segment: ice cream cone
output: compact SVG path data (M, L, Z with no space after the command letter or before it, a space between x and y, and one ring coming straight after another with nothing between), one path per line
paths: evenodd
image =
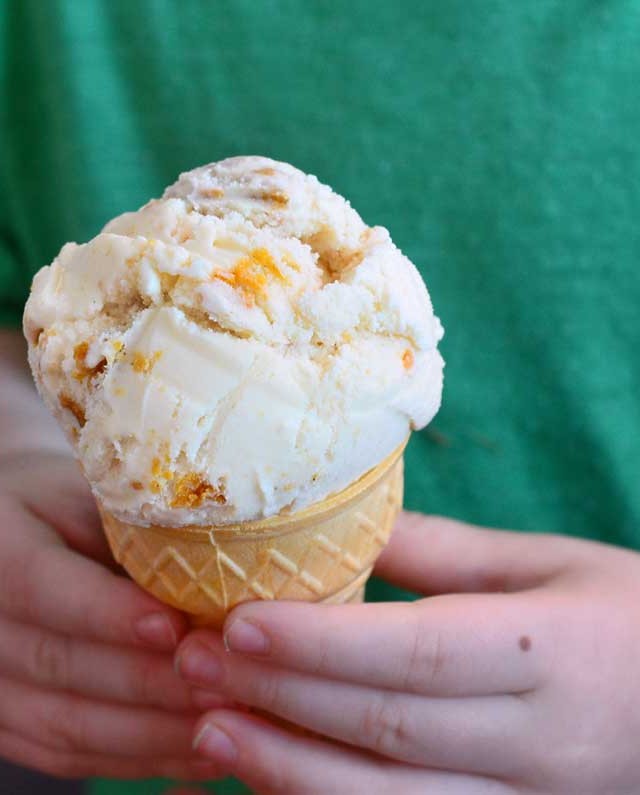
M348 487L300 512L232 525L175 527L137 525L121 521L101 507L103 526L115 558L140 585L161 600L191 614L194 624L221 626L227 613L240 602L258 599L283 599L333 603L361 602L365 585L378 555L387 542L402 502L403 484L403 444L391 455Z

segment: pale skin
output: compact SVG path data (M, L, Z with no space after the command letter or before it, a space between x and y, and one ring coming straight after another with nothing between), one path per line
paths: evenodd
M0 331L0 755L9 761L62 777L102 776L127 779L160 776L189 780L216 779L218 767L192 751L192 738L202 707L221 703L220 697L196 691L176 676L171 656L187 628L185 617L146 594L119 572L104 540L93 500L68 446L35 391L26 363L26 347L19 332Z
M246 713L222 709L211 710L196 726L196 747L203 755L244 780L260 795L318 795L326 793L489 795L632 795L640 790L640 555L612 547L564 538L487 530L444 519L405 513L377 567L378 575L402 587L430 597L411 603L323 606L298 603L250 603L235 609L226 622L223 637L200 629L183 638L176 660L184 679L312 730L321 737L301 736Z
M413 603L334 606L257 602L238 607L227 619L223 635L203 630L188 633L184 617L155 601L119 574L101 536L93 502L66 445L31 387L19 334L2 333L0 343L0 755L15 762L64 776L213 778L216 773L234 773L260 795L314 795L322 793L439 793L473 795L631 795L640 791L640 554L567 538L480 529L445 519L404 514L377 568L378 576L428 597ZM231 706L238 701L312 730L317 736L305 736Z

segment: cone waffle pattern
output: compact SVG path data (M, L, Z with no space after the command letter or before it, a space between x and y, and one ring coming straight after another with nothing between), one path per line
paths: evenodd
M115 558L139 584L161 600L192 614L195 623L220 626L227 612L240 602L258 599L285 599L339 603L362 600L365 586L376 558L388 540L402 501L403 463L401 449L346 490L300 513L230 526L173 528L155 526L143 527L123 522L102 510L103 525Z

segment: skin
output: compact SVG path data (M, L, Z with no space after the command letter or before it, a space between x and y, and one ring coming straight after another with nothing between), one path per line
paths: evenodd
M224 636L203 630L188 633L184 617L144 593L119 573L101 535L93 501L67 447L35 393L25 366L25 351L19 334L1 333L0 344L0 756L57 776L168 777L195 780L233 772L261 795L371 792L525 795L631 795L640 791L640 677L637 664L640 653L640 554L567 538L485 530L444 519L405 514L377 566L377 574L426 597L414 603L326 606L286 603L250 603L235 610L226 621ZM277 724L229 705L236 701L286 720ZM311 729L305 736L291 723Z
M255 602L238 607L227 619L223 637L205 630L194 631L181 641L176 663L184 679L311 730L307 736L248 713L215 708L199 721L194 738L199 753L245 781L259 795L319 795L323 793L446 793L450 795L631 795L640 791L640 673L640 555L614 547L564 538L487 530L440 518L405 513L377 567L377 575L426 597L416 602L340 606Z
M122 575L109 552L91 495L67 444L36 393L26 363L26 347L18 332L0 332L0 755L10 761L61 777L103 776L128 779L161 776L185 780L216 779L218 766L194 754L191 740L202 707L221 704L220 697L192 689L175 675L172 654L188 627L184 617L147 594Z

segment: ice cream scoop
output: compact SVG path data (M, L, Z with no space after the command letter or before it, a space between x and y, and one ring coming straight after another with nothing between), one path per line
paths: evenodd
M423 427L436 413L441 399L443 363L436 346L443 333L420 275L381 227L368 227L348 202L319 181L289 165L261 157L236 157L186 172L162 196L136 211L114 218L90 243L65 245L55 260L36 275L23 318L30 362L39 391L67 433L100 505L119 520L143 525L219 526L301 511L350 485L393 453L413 429Z

